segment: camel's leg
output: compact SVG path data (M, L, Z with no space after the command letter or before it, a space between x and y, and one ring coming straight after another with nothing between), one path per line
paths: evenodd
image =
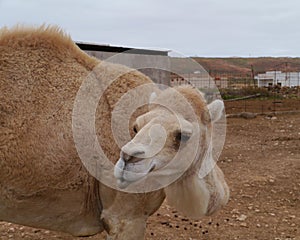
M101 185L100 190L101 201L103 206L103 210L101 214L101 219L103 223L105 229L108 234L108 239L113 240L140 240L144 239L147 218L155 212L161 205L165 197L165 193L161 190L149 193L138 194L121 192L106 187Z
M107 240L140 240L144 239L145 232L146 228L146 217L140 217L142 218L130 219L125 219L121 220L111 219L107 221L105 221L105 227L108 233L107 238Z

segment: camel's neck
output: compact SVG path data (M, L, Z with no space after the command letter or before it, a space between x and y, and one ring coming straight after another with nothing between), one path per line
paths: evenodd
M209 173L213 166L211 139L210 135L207 130L200 138L199 150L197 153L196 157L191 166L182 176L182 177L175 182L168 186L165 190L169 204L185 214L192 217L197 217L202 216L206 214L209 201L210 197L210 193L205 180L204 176Z
M202 216L206 214L209 202L210 196L209 190L206 188L206 184L204 180L205 179L201 179L195 174L192 175L186 176L182 179L181 179L167 187L165 191L167 198L169 204L186 215L192 217L198 217Z
M197 152L195 157L191 165L188 169L182 176L180 180L183 180L188 177L194 175L199 175L204 170L203 167L205 168L207 167L207 163L209 163L213 161L212 152L212 145L211 132L211 128L210 126L208 127L204 127L201 129L201 133L197 147Z

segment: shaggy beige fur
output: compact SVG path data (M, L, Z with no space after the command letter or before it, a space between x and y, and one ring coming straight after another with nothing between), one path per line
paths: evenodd
M165 197L164 189L145 194L132 194L120 192L110 188L100 183L88 173L78 156L75 146L72 133L72 111L76 95L82 83L93 69L94 78L100 82L111 75L122 74L105 91L98 105L96 117L96 130L101 147L112 162L116 163L119 157L120 150L114 141L111 129L111 113L119 99L129 90L140 85L152 82L149 78L139 72L122 66L111 64L103 64L98 60L87 55L78 48L69 37L56 27L47 27L43 26L39 28L26 28L20 27L0 30L0 189L0 220L31 226L67 232L77 236L88 236L106 230L112 239L141 239L144 234L147 218L159 208ZM190 101L203 125L210 124L210 118L203 100L195 90L190 88L179 89ZM142 108L132 116L132 125L136 118L146 112L149 108ZM157 115L158 111L155 107L152 111ZM171 196L170 188L165 191ZM197 193L196 200L202 197ZM170 97L166 91L165 99ZM176 201L175 205L180 205L180 201ZM174 104L180 104L174 99ZM180 184L185 187L188 183ZM206 213L204 208L201 212Z
M2 29L0 33L0 167L0 220L12 221L21 224L69 232L75 235L86 235L95 234L103 228L100 219L100 215L105 201L100 202L98 182L88 174L78 157L73 141L71 121L73 104L77 92L83 80L100 61L90 57L80 50L67 35L63 34L58 27L43 27L37 29L27 28ZM98 135L102 146L109 157L114 162L119 158L119 149L113 142L110 127L110 112L116 102L127 90L144 83L152 82L146 77L135 70L123 75L108 88L100 102L97 114L97 122ZM101 70L109 72L119 71L119 66L111 64L111 68Z

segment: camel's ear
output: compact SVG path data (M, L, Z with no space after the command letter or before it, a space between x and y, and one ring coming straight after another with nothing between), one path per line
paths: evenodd
M149 104L153 103L157 96L156 92L152 92L149 99Z
M216 100L214 101L208 105L208 109L210 116L211 121L212 123L218 121L221 117L223 113L224 108L224 104L223 101L219 100Z

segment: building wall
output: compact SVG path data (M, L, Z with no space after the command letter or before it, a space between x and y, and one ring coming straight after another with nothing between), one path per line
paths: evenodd
M142 72L149 77L156 83L165 85L170 86L170 74L168 70L170 69L170 61L168 56L152 55L147 55L128 53L115 53L111 52L89 51L86 50L85 52L90 55L95 57L101 60L105 60L111 62L125 65L131 68L137 69Z
M267 87L270 85L279 85L287 87L300 86L300 72L288 72L274 71L270 71L262 74L259 74L255 77L258 81L258 87Z
M228 87L228 83L227 79L216 79L211 77L208 73L204 72L200 73L194 73L178 75L175 74L171 75L171 86L176 86L186 84L190 84L197 88L202 89L221 88L226 88Z

